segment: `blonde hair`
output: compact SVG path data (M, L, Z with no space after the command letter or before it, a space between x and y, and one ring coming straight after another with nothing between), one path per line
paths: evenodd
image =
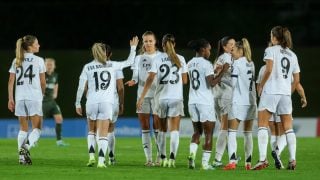
M175 43L175 39L173 35L169 34L166 34L163 38L162 42L163 44L164 50L168 55L174 65L175 64L179 69L182 66L180 60L177 55L174 48Z
M243 50L243 54L250 63L252 60L251 56L252 58L252 55L250 45L247 39L246 38L242 38L241 41L236 42L235 46L239 49L242 49Z
M157 46L157 39L155 35L152 31L147 31L143 33L142 38L143 40L143 37L148 36L149 35L154 37L155 41L156 45L155 43L155 49L157 50L158 49ZM139 50L139 54L144 54L145 52L145 48L143 44L143 41L141 42L141 46Z
M53 58L45 58L45 62L50 61L55 63L55 59Z
M16 56L16 67L18 67L22 66L22 63L24 59L24 54L27 50L28 52L28 47L33 45L33 44L37 38L35 36L29 35L27 35L23 37L18 39L16 43L16 48L15 52Z
M94 59L98 60L100 63L105 64L106 64L107 59L106 50L106 45L102 43L94 43L92 47L92 52Z

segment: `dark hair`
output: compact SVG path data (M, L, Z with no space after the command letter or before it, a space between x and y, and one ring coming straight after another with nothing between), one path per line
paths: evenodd
M290 30L289 32L288 28L280 26L276 26L272 28L271 32L274 37L278 40L279 44L282 48L289 48L291 49L293 45L292 44L292 40Z
M107 58L110 58L112 52L111 47L110 45L106 44L105 43L106 53Z
M201 48L204 48L209 47L207 46L211 44L205 39L203 38L200 39L195 40L191 40L188 44L188 46L194 50L194 51L199 52L200 52Z
M217 50L217 54L216 59L217 61L218 57L224 53L224 51L223 47L227 45L229 40L234 39L234 38L230 36L226 36L224 37L220 40L218 41Z
M174 48L175 44L175 39L173 35L171 34L167 34L163 36L162 41L163 46L164 50L168 55L172 62L172 64L174 64L178 67L180 68L181 67L181 63L176 53Z

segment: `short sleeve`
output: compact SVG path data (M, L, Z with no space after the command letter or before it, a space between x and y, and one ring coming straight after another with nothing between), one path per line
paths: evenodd
M39 72L41 73L45 73L46 71L46 67L43 59L41 58L39 58L39 69L40 67Z
M258 77L257 78L256 83L261 83L262 77L264 73L265 69L265 65L261 67L259 71Z
M187 73L188 71L188 70L184 57L180 56L179 58L181 63L181 69L182 67L181 72L182 73Z
M266 48L264 55L263 61L264 59L264 61L268 60L272 60L273 62L274 58L273 51L272 52L272 47L267 47L269 48Z
M116 80L121 79L125 78L124 77L123 72L119 70L117 71L116 72L116 77L115 75L116 79Z
M300 67L298 62L296 58L295 60L296 61L295 65L293 69L293 73L296 74L294 73L299 73L300 71Z
M214 75L213 66L210 62L207 62L204 68L205 68L205 75L206 77L212 75Z
M150 70L147 72L152 72L157 73L157 62L161 60L158 58L159 56L153 60L151 66Z
M14 73L15 74L16 73L15 62L16 64L16 59L14 59L9 70L9 73Z

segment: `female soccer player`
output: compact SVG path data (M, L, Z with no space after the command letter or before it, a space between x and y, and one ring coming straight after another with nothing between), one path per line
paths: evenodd
M213 167L219 167L223 165L221 161L224 152L227 144L228 130L228 115L231 110L232 91L231 80L231 68L232 62L231 51L235 43L234 38L227 36L218 41L217 56L216 61L214 65L215 70L215 74L219 74L221 70L223 65L227 64L229 66L228 71L224 72L220 83L216 86L214 88L215 111L220 122L220 129L217 140L216 145L215 161L213 163Z
M46 78L46 86L45 95L43 98L43 110L44 118L53 117L55 121L56 125L55 124L56 136L57 141L56 142L57 146L61 147L68 146L68 144L63 141L62 138L62 125L63 119L62 114L60 108L56 102L55 99L57 98L58 94L58 75L55 71L56 66L55 65L55 59L51 58L46 58L45 60L46 70L46 74L45 72Z
M253 147L252 133L253 121L257 116L256 93L255 85L254 81L255 77L255 67L251 57L251 50L249 42L246 38L242 38L241 40L237 42L233 48L232 52L232 56L234 61L232 70L231 74L232 80L233 93L232 98L232 109L230 114L228 118L230 119L228 123L229 128L228 133L228 147L229 163L224 168L224 170L231 170L236 169L237 157L237 141L236 136L240 122L242 121L244 123L244 127L243 131L244 135L245 165L246 170L251 170L251 163Z
M155 94L158 94L158 98L159 106L157 109L157 113L160 119L159 147L161 155L161 166L175 167L175 161L179 144L179 132L180 120L181 116L184 116L183 103L183 84L187 84L187 69L184 57L177 55L174 48L175 46L175 40L174 36L170 34L165 34L162 40L162 45L164 52L159 55L155 59L152 63L151 68L142 92L140 97L137 102L137 108L138 110L142 109L143 102L145 97L150 89L155 78L157 78L156 84L157 86ZM167 119L169 119L170 135L170 158L168 162L166 158L165 137L165 133L167 126Z
M144 150L146 161L145 166L153 166L154 164L152 160L152 145L150 131L150 119L153 114L153 126L156 144L157 144L157 140L159 125L159 119L156 114L155 107L155 92L156 86L155 81L151 86L151 88L146 95L143 102L141 109L136 111L138 114L142 131L142 146ZM156 43L156 39L155 34L151 31L146 31L142 36L143 44L141 50L141 54L136 57L134 66L132 67L133 71L133 76L131 81L126 82L130 87L138 83L137 99L139 99L143 90L143 87L145 83L152 63L157 55L161 53L157 50ZM155 165L159 166L160 155L157 151L157 159Z
M216 119L214 109L214 98L212 90L212 87L216 85L220 80L223 73L219 73L221 75L215 78L214 77L213 67L209 59L211 52L211 45L207 40L203 39L197 39L189 42L188 46L192 48L196 52L196 56L191 59L187 64L189 77L190 86L189 91L189 98L188 107L192 122L194 131L191 141L190 146L190 153L188 158L189 162L189 168L194 170L195 166L195 160L198 147L200 143L200 136L204 133L205 141L203 146L202 165L202 169L206 170L210 170L214 169L209 163L212 147L212 137L215 125Z
M253 168L255 170L259 170L268 167L268 162L266 158L268 141L268 122L273 112L281 116L280 117L286 134L289 152L290 156L289 160L288 169L294 170L296 166L296 137L292 125L292 119L291 115L292 111L292 105L291 94L296 88L300 80L300 76L299 74L300 70L297 57L291 49L292 45L291 35L288 29L280 26L277 26L271 29L270 38L273 46L269 47L265 50L264 60L266 63L266 69L258 89L258 94L260 96L258 119L259 117L258 126L259 161ZM291 84L291 76L293 76L293 81Z
M283 168L282 161L281 163L280 157L283 150L287 144L287 141L285 132L283 126L281 122L280 116L275 113L273 113L269 121L269 128L271 133L270 140L270 144L272 152L271 154L272 156L275 160L275 164L276 168L280 169ZM307 106L307 102L306 97L304 91L304 89L300 83L299 83L296 88L297 91L300 96L301 100L302 108L304 108ZM260 69L258 77L256 81L257 85L257 87L259 87L262 77L263 73L264 75L266 65L265 65L260 68Z
M14 111L16 116L18 116L20 127L17 140L18 141L19 161L20 164L24 164L31 165L32 163L31 157L29 151L32 147L34 147L40 136L43 112L42 111L42 102L45 91L46 84L45 77L45 65L43 59L33 54L39 52L40 46L36 37L31 35L27 35L22 38L19 38L16 43L16 56L9 71L8 94L9 99L8 104L8 109L12 112ZM28 135L28 119L30 119L32 124L32 132ZM15 99L13 96L14 83L15 85ZM28 136L29 144L25 144Z
M94 154L95 136L95 126L96 124L98 135L98 150L99 158L97 166L99 168L105 168L105 157L108 146L108 139L107 137L109 125L114 113L114 102L116 87L116 71L118 71L133 64L135 55L135 50L138 43L138 38L134 36L130 41L131 50L129 55L128 60L122 62L110 61L107 58L106 49L106 45L102 43L95 43L92 47L92 52L94 59L93 61L85 65L81 74L80 77L76 101L76 110L77 114L82 115L82 110L80 102L87 83L88 89L86 107L86 114L89 120L89 130L88 137L89 153L90 157L88 166L92 166L95 162Z

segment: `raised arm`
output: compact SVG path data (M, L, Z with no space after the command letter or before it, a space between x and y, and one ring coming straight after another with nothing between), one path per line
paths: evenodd
M130 47L131 47L129 56L128 56L127 60L121 62L121 69L123 69L123 68L131 66L134 62L134 61L136 54L136 48L138 44L139 40L137 36L133 37L130 41Z

